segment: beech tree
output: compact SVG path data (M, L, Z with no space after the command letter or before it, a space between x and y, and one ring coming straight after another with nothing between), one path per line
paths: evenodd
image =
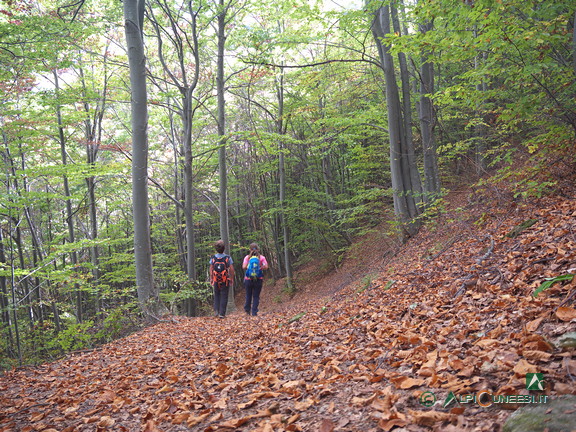
M424 49L421 55L420 78L420 82L419 117L422 143L424 166L424 199L426 204L430 204L432 200L438 197L441 191L439 174L437 150L436 140L434 132L436 124L436 116L432 96L435 90L434 81L434 63L430 61L428 50ZM433 28L433 21L427 21L419 25L420 32L424 34Z
M394 5L385 5L380 7L375 11L372 26L372 30L382 64L382 68L384 72L386 87L386 97L388 121L388 132L390 139L390 166L395 213L401 223L406 234L413 235L418 229L417 218L421 211L419 205L421 198L421 183L413 151L412 134L407 130L412 127L403 120L407 107L403 111L395 73L393 57L387 39L392 32L391 19L391 13L396 13ZM404 99L408 95L404 94Z
M151 244L148 193L148 141L147 130L148 120L146 78L146 69L143 36L143 27L145 4L144 0L124 0L125 31L130 71L132 142L132 178L133 190L132 194L134 225L134 252L136 268L136 278L139 302L143 312L149 319L156 319L162 309L158 291L154 283L152 260L152 248Z

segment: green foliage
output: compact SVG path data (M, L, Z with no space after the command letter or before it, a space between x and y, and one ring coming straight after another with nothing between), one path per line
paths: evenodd
M510 232L506 234L506 237L513 238L517 237L518 236L525 230L529 228L539 221L537 220L539 219L529 219L514 227Z
M139 307L136 301L128 303L122 304L106 312L105 317L97 334L98 342L109 342L127 335L139 327L138 316L139 318Z
M386 283L387 284L383 287L383 291L386 291L390 289L396 282L395 280L391 280Z
M357 290L357 293L361 293L372 287L373 280L376 275L374 274L367 274L362 278L361 285Z
M296 294L297 290L297 285L292 281L294 283L290 284L286 283L285 284L282 289L282 293L291 298Z
M307 314L305 313L307 312L301 312L292 317L288 320L288 324L290 324L298 321Z
M160 293L160 298L169 305L169 309L174 313L178 313L177 308L183 301L191 299L196 301L201 304L205 304L209 302L212 294L212 287L208 282L192 281L183 273L180 273L173 281L175 288L173 291L164 291Z
M549 288L554 284L558 282L566 281L570 281L574 278L574 274L566 274L564 275L559 276L552 278L546 278L545 282L544 282L532 293L533 297L537 297L541 292Z
M94 321L90 320L85 322L71 324L64 330L60 332L50 344L51 347L59 349L64 352L70 352L70 351L86 349L94 347L96 340L96 334L92 333L94 326Z

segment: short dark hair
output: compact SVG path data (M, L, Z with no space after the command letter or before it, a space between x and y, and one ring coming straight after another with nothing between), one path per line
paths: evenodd
M225 247L225 245L223 240L219 240L214 244L215 250L219 253L224 253Z

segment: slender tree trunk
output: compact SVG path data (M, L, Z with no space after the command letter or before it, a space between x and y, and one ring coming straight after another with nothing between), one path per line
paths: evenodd
M13 253L14 248L12 242L12 234L10 234L11 244L10 251L11 249L11 255L10 259L11 267L10 265L11 270L10 287L11 285L12 307L14 328L17 350L17 355L20 367L22 365L22 359L21 346L20 335L17 310L18 312L18 306L16 294L16 282L14 262ZM13 218L10 215L9 220L9 230L12 231L12 225L11 223ZM10 189L9 183L11 182L7 182L7 188ZM7 193L10 193L9 189Z
M412 129L412 107L410 83L410 76L406 54L399 51L398 56L402 94L403 138L403 166L404 180L405 184L409 184L413 196L413 200L409 200L410 210L411 214L419 214L420 211L418 207L422 202L422 187L419 170L413 168L417 166ZM400 24L396 3L392 2L390 8L391 16L395 33L401 34L403 30Z
M75 232L70 189L68 180L68 176L64 173L63 178L64 193L66 198L66 224L68 228L68 240L71 244L75 243ZM56 106L56 111L58 130L58 136L60 147L62 164L65 168L67 165L67 159L66 142L62 120L61 107L59 100ZM78 323L83 322L83 300L82 292L78 283L75 283L76 299L76 318ZM55 69L53 73L56 95L58 99L60 92L58 72ZM72 250L70 257L73 267L76 268L78 263L78 258L76 250Z
M220 182L219 189L220 227L220 235L226 247L225 252L230 254L230 246L227 199L227 173L225 125L225 89L224 66L224 59L226 38L226 30L225 32L227 9L223 0L219 0L218 6L219 10L217 18L217 70L216 75L217 97L217 114L219 145L219 176ZM232 311L235 310L234 293L234 289L229 289L228 310Z
M226 252L229 253L229 234L227 204L227 178L226 155L226 144L225 133L226 129L225 120L225 90L224 67L224 60L226 36L225 32L226 16L226 9L224 6L224 0L219 0L219 4L220 12L217 17L218 23L218 33L217 37L218 41L217 52L217 73L216 77L217 91L217 103L218 107L217 111L218 133L220 138L219 159L220 195L219 199L220 209L220 231L221 237L226 246Z
M179 73L175 74L170 65L165 60L164 54L163 27L156 19L152 10L150 10L151 22L154 27L158 43L158 57L166 75L174 86L178 88L181 94L181 100L182 106L180 114L182 125L183 187L184 202L183 207L185 223L186 258L184 267L189 280L194 282L197 278L196 265L196 252L194 219L193 170L192 135L193 113L192 104L194 91L198 82L200 70L200 62L197 23L198 12L193 9L192 2L188 0L187 5L190 22L190 30L184 38L178 23L179 17L174 16L170 5L165 2L158 2L164 13L168 16L172 31L172 44L171 51L177 56L180 67ZM189 47L194 57L191 82L188 81L189 70L186 56L185 47ZM196 300L187 298L186 303L187 315L196 315ZM181 242L178 247L184 248ZM171 118L171 126L174 126ZM180 209L175 210L178 214ZM174 195L179 195L177 191Z
M38 255L42 260L43 254L41 248L41 243L40 238L34 224L29 206L23 205L22 209L30 231L30 235L32 239L32 255L33 265L36 266ZM22 285L25 295L30 326L34 326L34 320L36 316L42 319L42 305L35 313L32 299L34 292L34 287L30 292L29 278L26 278ZM14 161L11 156L8 147L6 151L10 164L12 179L12 185L13 189L18 196L22 199L22 189L25 191L28 189L26 176L21 179L23 184L21 189L16 172ZM16 223L16 219L14 217L16 237L16 243L18 247L18 251L21 269L25 269L25 249L22 240L22 231L20 223ZM19 147L20 161L20 169L25 173L26 166L24 153ZM36 290L36 304L43 305L40 291Z
M193 94L198 82L200 71L200 62L198 36L196 24L196 12L192 10L191 1L189 4L189 12L191 16L191 26L192 46L194 58L194 75L192 81L189 85L186 81L185 69L183 73L185 84L183 95L184 157L184 180L185 202L185 209L187 241L187 273L189 281L195 281L197 278L196 265L196 247L195 242L194 211L193 204L194 200L193 193L193 176L192 165L193 161L192 148L192 124L193 120L192 101ZM195 316L197 307L195 299L189 299L187 303L188 314Z
M576 10L574 13L573 25L572 32L572 67L574 70L574 75L576 75Z
M428 60L428 56L425 52L422 57L420 91L420 123L422 138L422 142L424 157L424 175L425 181L424 192L424 199L426 204L430 204L432 200L440 194L440 184L436 143L434 133L435 119L433 103L429 95L434 92L434 64ZM425 33L429 31L433 28L433 23L429 22L420 26L421 33Z
M482 124L483 122L482 118L483 114L482 106L481 104L476 108L477 124L475 128L474 127L475 134L474 138L475 144L474 154L476 163L476 172L480 177L486 168L486 127ZM484 54L479 52L475 57L474 62L474 69L480 69ZM481 81L476 84L476 91L480 93L486 91L486 87L485 82ZM477 37L477 28L475 27L473 31L474 37Z
M13 340L12 329L10 325L9 304L10 304L9 295L7 288L7 280L6 276L2 275L0 277L0 306L2 321L4 325L8 330L8 344L12 346ZM5 254L3 230L0 227L0 265L3 267L8 267L9 263L8 262Z
M185 206L184 211L185 215L186 233L186 244L187 258L186 260L187 266L186 270L189 281L197 280L196 269L195 237L194 224L192 168L191 127L192 128L191 92L184 97L183 115L184 125L184 186ZM188 300L188 311L190 315L196 315L196 305L192 298Z
M58 297L58 290L48 280L48 290L50 297L50 303L52 308L52 312L54 317L55 330L57 334L61 332L61 326L58 307L57 303ZM47 231L48 240L52 245L54 240L52 220L50 218L47 225L48 227ZM46 201L47 214L52 214L51 204L51 200L48 198ZM47 198L49 195L49 187L47 184L45 187L45 191ZM56 264L53 268L57 269Z
M7 175L6 184L8 195L15 194L22 198L22 195L16 173L16 163L13 158L5 135L3 133L3 139L5 147L5 162ZM21 270L26 268L24 253L25 248L22 243L22 238L21 221L22 220L10 215L10 226L14 226L13 230L10 228L10 242L11 248L10 250L11 258L10 262L13 269L13 265L14 241L18 249L18 256ZM29 278L24 278L20 285L24 293L25 304L30 326L34 325L34 314L32 301L30 291ZM33 240L33 245L32 250L34 255L36 251L37 240L34 226L29 226ZM21 154L21 166L22 172L25 172L24 156ZM27 207L22 207L27 217L28 223L32 223L28 218L28 212ZM12 285L12 290L17 289ZM15 280L11 280L13 285Z
M324 191L327 209L330 211L330 222L333 222L332 212L336 209L334 199L335 191L331 158L329 143L325 139L325 145L322 149L321 163L322 183L324 187ZM325 111L326 99L325 95L321 95L318 104L319 106L320 118L324 119L325 115Z
M14 217L12 214L13 209L16 208L13 198L13 187L11 179L14 175L14 162L11 156L8 141L5 134L2 133L3 142L5 146L4 163L6 170L6 179L5 183L6 189L6 195L9 203L8 210L8 226L9 250L9 263L11 271L10 282L10 289L11 299L6 298L8 304L11 302L12 310L12 318L14 326L14 334L16 345L17 356L20 367L22 364L22 360L20 338L18 318L18 305L16 296L15 275L14 254L14 236L13 231L19 230L19 224L17 223L13 226ZM23 257L20 250L20 260L21 268L23 268ZM5 317L10 320L9 310L7 307ZM12 333L10 328L10 340Z
M90 167L95 167L101 139L102 121L105 108L105 99L107 92L107 82L108 75L105 61L104 77L105 75L104 87L102 91L102 98L96 110L94 123L92 122L90 114L90 106L85 83L83 68L80 66L80 73L84 102L84 108L86 117L84 121L86 146L86 161ZM94 241L98 238L98 225L96 195L96 183L94 175L85 178L87 189L89 215L90 219L89 238ZM99 249L96 245L90 246L90 256L92 267L92 282L95 286L99 286L100 274ZM101 308L100 292L98 292L95 301L97 314Z
M283 237L283 243L284 261L286 276L286 281L289 292L293 292L294 288L293 283L293 276L289 244L289 229L287 224L285 211L286 205L286 184L284 144L282 137L285 133L284 120L284 70L282 67L277 86L278 111L277 132L280 136L279 145L279 198L281 211L280 212L280 222L282 227Z
M177 140L176 138L174 121L172 113L169 113L170 125L170 130L172 146L174 155L178 155L174 159L174 198L176 202L182 202L182 197L185 195L183 191L183 181L180 167L179 156L180 154L184 154L184 150L178 148ZM181 229L182 218L181 211L185 205L184 206L176 205L175 208L176 232L175 231L180 266L183 272L186 272L187 266L185 239L186 234L185 229ZM186 223L184 217L184 224Z
M132 188L134 231L134 250L136 270L136 279L139 303L145 317L149 320L157 319L159 313L164 311L159 298L159 293L154 283L152 260L152 253L147 183L148 179L148 149L147 130L148 120L145 60L142 29L144 14L144 0L124 0L125 31L127 46L130 73L131 95L132 159Z

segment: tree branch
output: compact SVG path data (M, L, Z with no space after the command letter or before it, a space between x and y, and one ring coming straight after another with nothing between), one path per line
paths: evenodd
M247 64L275 67L283 69L284 68L303 68L314 67L334 63L368 63L376 66L381 69L381 65L377 62L373 60L365 59L331 59L323 61L301 65L288 65L272 63L264 62L253 61L244 59L239 59Z

